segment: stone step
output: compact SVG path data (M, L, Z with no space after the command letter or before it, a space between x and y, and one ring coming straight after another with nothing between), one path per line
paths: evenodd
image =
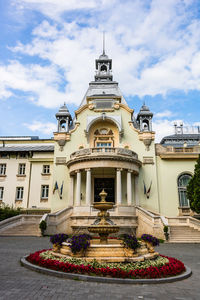
M198 230L188 226L170 226L170 237L169 242L176 243L200 243L200 231L198 231Z
M18 225L17 225L7 228L6 227L4 231L3 229L0 233L1 236L40 236L41 234L39 227L39 224L23 223Z

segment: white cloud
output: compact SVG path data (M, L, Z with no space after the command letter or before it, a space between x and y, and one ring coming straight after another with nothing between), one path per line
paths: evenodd
M28 65L23 65L16 61L12 61L7 65L0 65L0 76L1 80L0 89L0 96L1 98L13 96L14 94L14 90L22 91L29 94L26 95L28 99L38 105L50 108L51 107L55 107L63 103L66 99L66 92L59 92L59 84L62 79L56 67L52 66L42 66L34 64Z
M166 136L174 134L174 129L173 125L174 121L170 121L165 119L164 120L160 120L154 121L152 125L153 129L156 133L155 143L159 143L164 136Z
M58 20L59 20L64 13L64 12L76 10L85 10L99 8L106 5L106 0L66 0L34 0L14 0L12 5L16 5L16 10L20 4L20 6L21 11L22 9L27 10L25 9L35 10L40 12L46 16L53 19ZM115 1L110 1L111 3Z
M200 62L200 44L199 39L200 21L196 19L194 11L190 10L190 5L195 3L191 1L171 0L165 1L153 0L148 3L144 0L126 1L115 0L111 1L101 0L59 0L21 0L14 2L14 5L21 4L20 9L38 11L53 20L52 22L45 20L39 25L33 29L33 40L27 44L19 43L12 50L21 55L26 54L33 59L37 56L49 62L49 66L33 66L23 66L18 63L20 70L19 77L14 83L14 76L10 73L6 81L4 80L0 88L4 97L9 96L12 86L17 89L35 94L35 103L47 107L57 106L64 101L78 105L83 97L89 81L93 79L94 69L94 59L101 51L101 30L107 30L106 37L106 51L113 60L113 69L114 79L118 80L125 96L137 95L141 97L148 95L154 96L158 94L165 96L171 90L182 90L186 92L190 90L200 90L200 72L198 66ZM73 11L73 21L69 18L64 17L66 13ZM30 68L32 74L27 74ZM9 64L6 69L11 69ZM42 75L38 76L40 71Z
M198 125L200 128L200 122L196 122L192 123L184 122L183 120L179 120L175 119L171 121L170 121L166 119L157 119L159 120L154 120L153 125L152 123L153 131L157 132L156 133L155 143L159 143L163 137L175 134L174 123L176 123L179 127L181 123L182 125L183 123L183 133L198 133Z
M164 110L166 111L159 112L155 114L154 113L154 118L161 119L159 118L170 117L174 115L175 114L168 110Z
M55 123L47 122L48 123L43 123L39 121L33 121L33 123L32 124L28 123L29 124L25 123L23 125L29 129L34 132L38 132L49 135L52 135L53 132L56 131L57 128Z

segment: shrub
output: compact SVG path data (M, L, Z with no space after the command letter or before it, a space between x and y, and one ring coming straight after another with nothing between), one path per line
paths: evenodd
M50 238L50 242L53 244L63 245L61 244L66 241L68 239L68 235L63 233L62 234L60 233L61 234L56 234L51 236Z
M163 229L164 233L168 233L168 226L165 225Z
M199 157L195 166L194 174L192 178L190 180L187 186L187 197L189 200L190 204L190 208L198 214L200 213L200 154Z
M88 234L79 234L81 235L76 235L72 236L72 238L70 240L70 248L73 254L77 254L76 253L81 251L86 252L86 251L90 245L90 240L92 237Z
M21 209L19 208L16 209L12 207L6 206L2 208L0 208L0 221L2 221L8 218L13 217L20 214L21 213Z
M143 234L141 237L141 238L143 241L151 243L153 246L159 246L159 240L155 237L149 234Z
M47 225L46 221L42 220L39 225L39 227L41 231L42 235L44 235L44 231L46 230L47 226Z
M128 248L132 249L134 250L140 246L140 245L136 237L132 235L126 234L122 234L120 237L123 241L125 247Z

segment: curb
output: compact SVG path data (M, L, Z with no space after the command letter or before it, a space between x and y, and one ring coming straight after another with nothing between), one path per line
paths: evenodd
M94 276L70 273L66 273L45 268L32 264L25 259L29 256L28 255L23 257L20 260L21 265L29 269L40 273L67 279L86 281L95 282L107 283L124 284L151 284L168 283L182 280L187 278L191 276L192 272L190 268L186 266L185 265L186 270L183 274L171 277L164 278L146 279L129 279L113 278Z

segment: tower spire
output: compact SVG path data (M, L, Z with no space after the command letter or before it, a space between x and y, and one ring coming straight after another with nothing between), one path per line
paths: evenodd
M105 55L105 31L103 31L103 55Z

